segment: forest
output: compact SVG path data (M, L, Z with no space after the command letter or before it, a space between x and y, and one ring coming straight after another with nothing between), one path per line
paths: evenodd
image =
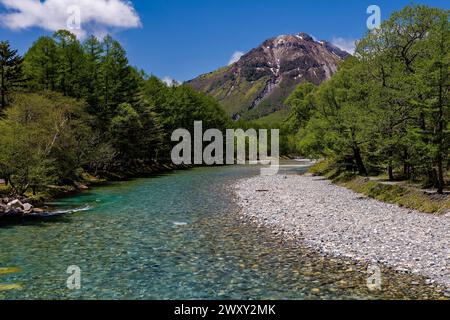
M194 120L201 120L205 128L225 129L230 122L219 104L211 98L186 86L167 85L154 76L149 76L129 64L125 51L119 42L107 35L102 41L93 36L82 43L71 32L60 30L51 37L40 37L22 58L7 40L0 42L1 93L0 117L0 179L4 180L9 194L20 196L30 191L35 194L51 185L69 185L82 180L85 173L97 176L127 176L128 172L139 172L143 166L170 163L171 133L178 128L192 129Z
M285 102L291 107L291 114L282 126L284 135L283 148L285 153L300 154L314 158L327 159L327 164L343 174L353 172L362 176L386 174L389 181L408 180L421 182L424 187L436 188L439 193L443 193L450 167L449 146L450 126L449 90L450 44L449 11L422 6L408 6L382 23L380 28L370 32L358 42L355 54L342 63L338 72L328 81L319 86L303 82Z

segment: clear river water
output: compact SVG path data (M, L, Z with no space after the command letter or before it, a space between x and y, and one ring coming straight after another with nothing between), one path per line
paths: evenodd
M76 209L70 214L40 222L0 226L0 299L344 299L433 298L443 296L438 289L423 284L423 279L383 269L383 290L373 292L367 289L365 266L337 259L327 258L299 244L286 241L270 231L238 217L232 186L233 181L259 173L258 167L249 166L230 166L211 168L200 168L147 178L111 183L51 203L58 210ZM81 271L81 290L71 290L66 287L67 267L77 265ZM298 174L305 170L304 166L282 168L284 174Z

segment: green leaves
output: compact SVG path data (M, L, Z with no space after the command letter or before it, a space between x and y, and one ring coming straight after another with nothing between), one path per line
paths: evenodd
M422 178L442 191L445 182L444 177L445 162L449 163L449 134L448 130L449 114L448 92L449 88L450 34L448 11L422 6L410 6L392 15L378 30L369 32L358 44L355 57L349 58L341 65L339 71L330 80L311 92L309 96L304 94L306 86L298 88L288 100L293 106L289 122L303 124L298 134L300 149L307 155L318 157L331 156L336 159L342 159L352 154L353 160L360 173L365 171L363 167L367 167L374 173L379 173L379 168L386 168L391 179L396 175L405 178ZM358 153L362 157L358 161Z
M23 58L18 55L16 50L11 49L10 45L8 41L0 41L0 115L3 110L6 106L8 102L9 95L11 94L13 89L15 89L23 84L24 80L23 78L22 67Z
M12 187L12 192L16 195L22 195L30 186L35 190L65 178L74 177L75 171L84 163L79 163L76 156L86 151L77 147L77 142L74 138L76 131L82 131L84 125L78 120L82 115L82 104L72 99L53 93L44 94L22 94L16 96L10 108L7 109L5 119L0 120L0 147L2 151L0 158L0 168L3 168L1 174L8 179Z

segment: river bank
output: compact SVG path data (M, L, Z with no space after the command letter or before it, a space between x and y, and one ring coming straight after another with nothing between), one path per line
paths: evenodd
M353 259L359 261L377 263L390 267L397 271L425 276L427 283L436 283L450 288L450 239L449 235L450 221L449 216L435 216L381 202L336 185L323 178L309 175L279 175L275 176L257 176L239 181L234 185L242 215L252 220L259 225L263 225L282 233L289 238L301 241L308 246L328 255Z
M76 195L94 187L99 187L113 181L123 181L136 178L148 177L169 172L176 170L184 170L192 168L192 166L182 165L176 165L171 163L161 164L154 164L148 165L141 163L137 166L130 167L126 170L122 169L121 170L105 172L94 175L86 172L81 175L79 180L67 185L53 185L35 194L28 192L24 195L17 197L10 196L7 192L7 188L3 179L0 188L0 223L19 222L24 220L33 219L33 220L58 216L72 211L52 212L46 205L48 202L65 197Z
M324 177L336 184L362 194L371 198L402 207L436 215L444 215L450 212L450 189L444 187L444 194L438 194L435 188L425 188L426 181L416 181L404 179L390 180L387 176L383 174L376 176L359 176L344 170L331 161L323 160L314 164L308 171L314 175Z

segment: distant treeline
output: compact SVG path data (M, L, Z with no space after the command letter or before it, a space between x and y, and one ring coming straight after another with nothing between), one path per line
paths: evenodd
M353 170L362 175L386 173L390 179L411 179L425 182L425 186L435 186L441 194L445 185L446 173L450 169L449 140L449 88L450 46L449 11L421 6L409 6L394 14L377 29L370 32L358 43L354 56L346 60L332 79L317 87L308 83L301 84L287 101L293 111L283 127L284 137L283 149L289 153L298 153L318 158L328 158L333 160L335 165L343 170Z
M11 193L21 195L30 190L37 191L51 184L69 184L80 180L84 171L102 175L114 172L125 172L131 167L138 167L144 164L170 162L171 132L178 128L192 129L194 120L202 120L204 128L226 129L229 120L220 105L213 99L186 86L167 85L154 76L149 76L129 65L125 50L120 43L109 36L100 41L94 36L82 43L69 31L58 31L51 37L39 37L22 59L7 41L0 42L0 151L0 178L5 180Z

